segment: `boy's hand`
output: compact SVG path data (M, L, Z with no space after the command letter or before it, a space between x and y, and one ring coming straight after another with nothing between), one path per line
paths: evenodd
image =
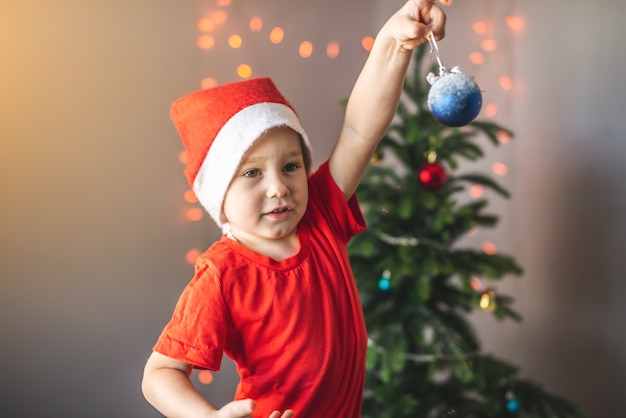
M243 400L233 401L223 406L220 410L216 411L213 417L218 418L252 418L252 413L255 407L254 401L250 399L245 399ZM272 412L268 418L291 418L295 415L292 410L287 410L282 413L277 410Z
M252 418L252 413L255 407L255 403L250 399L246 399L244 400L239 400L230 402L226 404L220 409L215 411L212 415L213 418Z
M271 413L273 414L270 414L269 418L291 418L294 416L294 412L291 410L287 410L281 414L278 410Z
M439 6L435 4L435 0L409 0L405 4L387 23L383 29L387 34L398 42L404 50L411 51L421 44L427 41L427 37L432 30L436 40L442 39L445 35L445 26L446 16Z

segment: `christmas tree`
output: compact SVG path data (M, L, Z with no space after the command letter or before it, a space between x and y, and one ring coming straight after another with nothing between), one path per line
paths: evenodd
M426 105L430 86L426 81L428 45L424 45L415 51L413 64L405 83L403 96L393 123L377 150L357 192L368 226L367 230L353 239L348 248L362 299L369 337L363 417L381 418L480 417L584 417L583 412L570 401L548 393L536 384L521 378L517 367L481 351L480 343L466 315L477 308L489 312L499 319L521 320L520 315L512 309L513 298L494 292L492 284L508 276L522 275L522 269L511 256L464 247L458 242L476 227L493 227L499 222L496 215L485 213L488 201L483 198L462 202L468 188L479 185L507 198L509 193L489 176L481 174L456 174L461 159L471 163L485 155L478 144L482 137L497 146L499 134L511 136L512 132L492 122L476 121L462 128L447 127L435 120Z

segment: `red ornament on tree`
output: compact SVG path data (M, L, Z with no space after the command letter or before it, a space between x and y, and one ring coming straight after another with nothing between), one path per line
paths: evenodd
M444 169L440 164L436 163L426 163L421 167L416 176L418 180L425 188L432 189L436 189L442 187L446 183L447 177L446 173Z

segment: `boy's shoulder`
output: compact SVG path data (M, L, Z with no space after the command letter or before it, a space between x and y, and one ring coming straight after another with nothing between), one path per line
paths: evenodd
M243 273L243 270L248 271L253 270L264 264L265 257L242 245L236 241L223 235L220 240L215 242L203 253L196 259L196 272L203 270L210 274L222 276L226 273Z
M223 235L219 240L214 242L207 250L200 254L196 260L196 269L201 268L209 268L215 270L219 270L225 266L226 266L236 257L236 253L224 242L227 238Z
M227 283L229 277L235 277L242 273L241 269L249 269L251 263L243 262L242 258L225 243L223 239L229 239L224 237L220 240L215 242L204 252L198 256L195 262L195 272L190 284L195 287L202 289L207 286L211 287L215 286L222 287Z

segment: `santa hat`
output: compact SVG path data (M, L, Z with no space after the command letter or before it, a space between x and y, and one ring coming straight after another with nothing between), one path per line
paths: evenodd
M310 142L294 110L269 78L256 78L231 83L191 93L175 101L171 109L171 117L187 152L187 162L185 174L199 201L219 226L223 228L226 221L222 212L223 201L229 185L245 153L260 136L272 128L284 126L292 129L301 135L309 173L312 155Z

